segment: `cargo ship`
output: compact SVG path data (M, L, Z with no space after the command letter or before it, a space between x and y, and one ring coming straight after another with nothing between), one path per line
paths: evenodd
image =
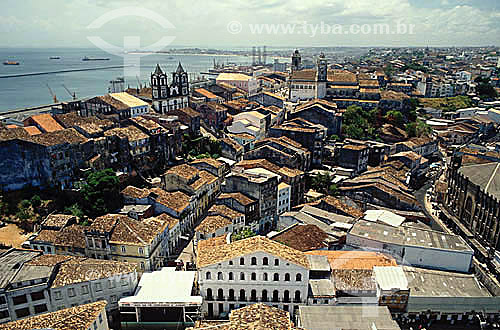
M89 57L85 56L82 60L83 61L106 61L111 59L108 58L101 58Z
M6 61L2 63L5 65L20 65L20 63L15 61Z
M52 56L48 58L51 60L58 60L62 58L58 56L57 56Z

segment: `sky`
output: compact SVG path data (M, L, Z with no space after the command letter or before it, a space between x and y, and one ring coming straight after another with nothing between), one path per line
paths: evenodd
M186 47L221 48L258 46L265 45L269 47L350 46L478 46L500 45L500 0L263 0L2 0L2 9L0 13L0 47L96 47L96 38L89 40L90 35L114 46L146 50L158 47ZM126 42L131 38L135 38L135 43Z

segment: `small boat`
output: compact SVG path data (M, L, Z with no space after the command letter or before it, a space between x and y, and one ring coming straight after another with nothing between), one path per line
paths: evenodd
M83 61L106 61L111 59L108 58L94 58L85 56L82 60Z
M58 60L62 58L58 56L57 56L52 56L48 58L51 60Z
M20 63L16 61L6 61L2 63L5 65L20 65Z

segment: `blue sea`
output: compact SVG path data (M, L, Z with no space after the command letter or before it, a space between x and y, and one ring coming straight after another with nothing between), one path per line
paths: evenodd
M32 76L5 78L0 78L0 113L9 110L53 103L53 99L47 86L47 84L60 101L66 101L71 100L71 96L62 85L67 87L71 93L75 93L78 98L107 94L110 80L124 76L124 69L119 68L95 71L71 72ZM28 49L0 48L0 77L5 75L78 69L113 66L120 66L124 64L122 57L110 54L100 49ZM141 55L140 61L140 74L136 77L126 77L125 86L137 87L138 79L142 85L149 84L150 75L158 62L165 72L176 71L179 60L192 79L201 72L206 71L213 66L214 59L220 63L250 64L252 58L243 56L186 55L164 54L150 54L146 56ZM84 56L90 57L109 58L109 61L81 61ZM4 61L18 61L20 66L12 66L2 65ZM49 57L60 57L60 60L50 60Z

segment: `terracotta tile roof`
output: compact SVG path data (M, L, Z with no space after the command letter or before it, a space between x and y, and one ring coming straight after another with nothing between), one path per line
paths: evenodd
M72 215L58 214L52 214L47 217L43 223L44 226L53 227L58 227L62 228L63 227L71 220L76 218L76 217Z
M200 178L205 181L204 182L204 183L209 184L211 184L217 181L217 177L208 172L204 170L201 170L199 173Z
M219 98L218 97L218 96L207 90L203 88L197 88L199 89L195 89L195 92L209 99Z
M39 315L34 316L16 321L7 323L0 325L0 329L11 330L41 329L64 330L87 330L91 328L94 321L97 320L100 313L106 309L107 302L103 300L97 302L64 309Z
M125 110L129 109L129 106L126 104L116 99L109 95L106 95L102 96L98 96L99 99L104 102L108 104L117 110Z
M320 200L312 203L311 205L318 205L322 203L323 202L333 207L334 208L352 216L356 218L361 217L365 214L360 210L352 207L344 203L340 200L332 196L325 196Z
M336 290L346 291L359 290L369 290L373 291L376 290L376 283L373 274L373 270L356 270L338 269L332 271L334 283Z
M201 221L201 222L195 229L195 231L205 234L213 233L220 229L228 226L232 224L232 221L225 217L218 215L210 215Z
M300 170L286 167L281 167L279 170L279 174L282 175L292 178L298 176L304 175L304 172Z
M380 91L381 99L384 100L396 100L400 101L403 100L411 98L403 92L389 91Z
M343 251L321 250L317 250L315 251L309 251L304 253L311 255L319 255L327 257L332 270L372 270L374 266L397 266L396 260L378 252L358 251Z
M189 181L199 174L199 173L198 169L187 164L182 164L173 167L169 169L165 172L165 175L169 174L172 175L176 175L181 177Z
M92 223L89 228L91 230L96 230L100 232L103 232L110 233L118 222L120 220L124 218L128 218L128 217L124 215L114 214L106 214L95 219Z
M164 222L168 225L169 229L169 230L176 226L179 222L179 219L177 219L165 213L163 213L159 215L154 218L157 218L159 221Z
M127 186L126 188L121 191L121 194L128 197L137 198L144 198L148 196L149 196L150 192L148 189L143 189L132 186Z
M94 116L84 117L80 116L74 112L69 112L71 113L61 114L55 116L58 121L61 122L64 127L68 128L85 125L91 124L103 128L108 128L114 125L112 121L107 119L100 119Z
M201 241L198 247L197 266L201 268L227 260L253 253L259 251L265 252L281 258L307 269L310 268L309 260L304 253L295 249L291 248L262 236L256 236L241 240L228 244L220 245L215 249L206 249Z
M272 238L272 240L301 251L306 251L320 249L327 247L325 240L329 237L326 233L318 227L314 225L297 225L289 229L283 231L277 235Z
M54 243L57 236L59 232L58 230L41 230L40 232L35 239L35 241L39 241L51 243Z
M35 135L42 134L42 132L35 126L25 126L27 127L23 127L29 135L33 136Z
M89 140L72 128L68 129L64 129L48 133L44 133L37 135L31 137L31 140L42 145L49 146L57 145L66 143L71 144L76 144L83 143Z
M127 262L93 259L81 257L72 257L72 258L63 263L62 263L52 284L52 288L57 288L73 284L116 276L135 272L136 265Z
M208 211L208 215L220 215L230 219L233 220L244 216L244 214L232 209L225 205L221 204L217 205L213 205Z
M219 140L230 146L238 152L238 151L243 150L243 146L242 146L232 139L230 138L223 138Z
M290 316L289 312L261 303L257 303L231 311L229 317L229 321L196 321L194 328L187 328L187 330L203 329L222 330L265 330L269 329L276 330L298 330L290 320Z
M265 159L254 159L250 160L243 160L235 164L235 166L244 168L245 169L249 169L258 168L260 167L268 170L274 172L278 172L280 169L280 167L272 163Z
M333 82L353 83L357 83L357 75L348 71L340 70L332 70L334 71L329 70L328 73L328 81Z
M112 232L110 239L110 243L115 244L122 244L144 246L151 244L153 240L165 230L168 224L160 219L162 218L149 218L141 221L126 217L121 217Z
M189 107L187 107L176 110L182 112L192 118L200 117L201 116L199 112L196 111Z
M50 133L51 132L59 131L65 129L49 114L38 114L40 115L35 115L31 117L30 118L40 127L45 131Z
M305 81L316 81L316 70L310 69L306 69L302 70L296 71L292 73L291 78L292 80Z
M358 151L362 150L366 150L368 147L365 145L345 145L341 147L343 148L341 149L353 150Z
M235 192L237 193L224 193L220 195L219 194L219 199L233 199L239 202L241 205L246 206L255 202L256 201L239 192Z
M62 255L47 254L45 255L41 255L30 260L27 264L37 266L54 266L62 263L69 260L74 257Z
M198 164L205 163L214 167L218 169L219 168L223 167L224 165L223 163L215 159L211 158L205 158L201 159L198 159L191 162L191 164Z
M24 140L31 141L30 136L30 135L24 128L20 127L16 128L8 128L10 129L4 128L0 129L0 141L7 141L16 139L20 139Z
M151 191L158 195L156 202L161 204L179 213L181 213L190 206L190 197L184 193L180 191L171 192L167 192L159 188L152 188Z
M312 106L318 105L322 105L326 107L328 109L333 109L337 108L337 107L336 103L332 102L322 99L315 99L301 105L297 106L294 112L297 112L304 109L308 108Z
M129 126L125 127L115 128L104 132L105 137L106 136L117 136L122 139L127 139L130 141L129 142L141 140L149 138L149 136L143 132L138 128L134 126Z
M61 246L77 248L81 249L85 249L86 245L85 236L85 231L86 227L74 224L59 231L54 243L55 246Z
M149 119L147 119L141 116L137 116L137 117L132 118L129 120L135 123L135 124L144 128L148 130L157 130L165 132L166 130L160 125L154 121Z

